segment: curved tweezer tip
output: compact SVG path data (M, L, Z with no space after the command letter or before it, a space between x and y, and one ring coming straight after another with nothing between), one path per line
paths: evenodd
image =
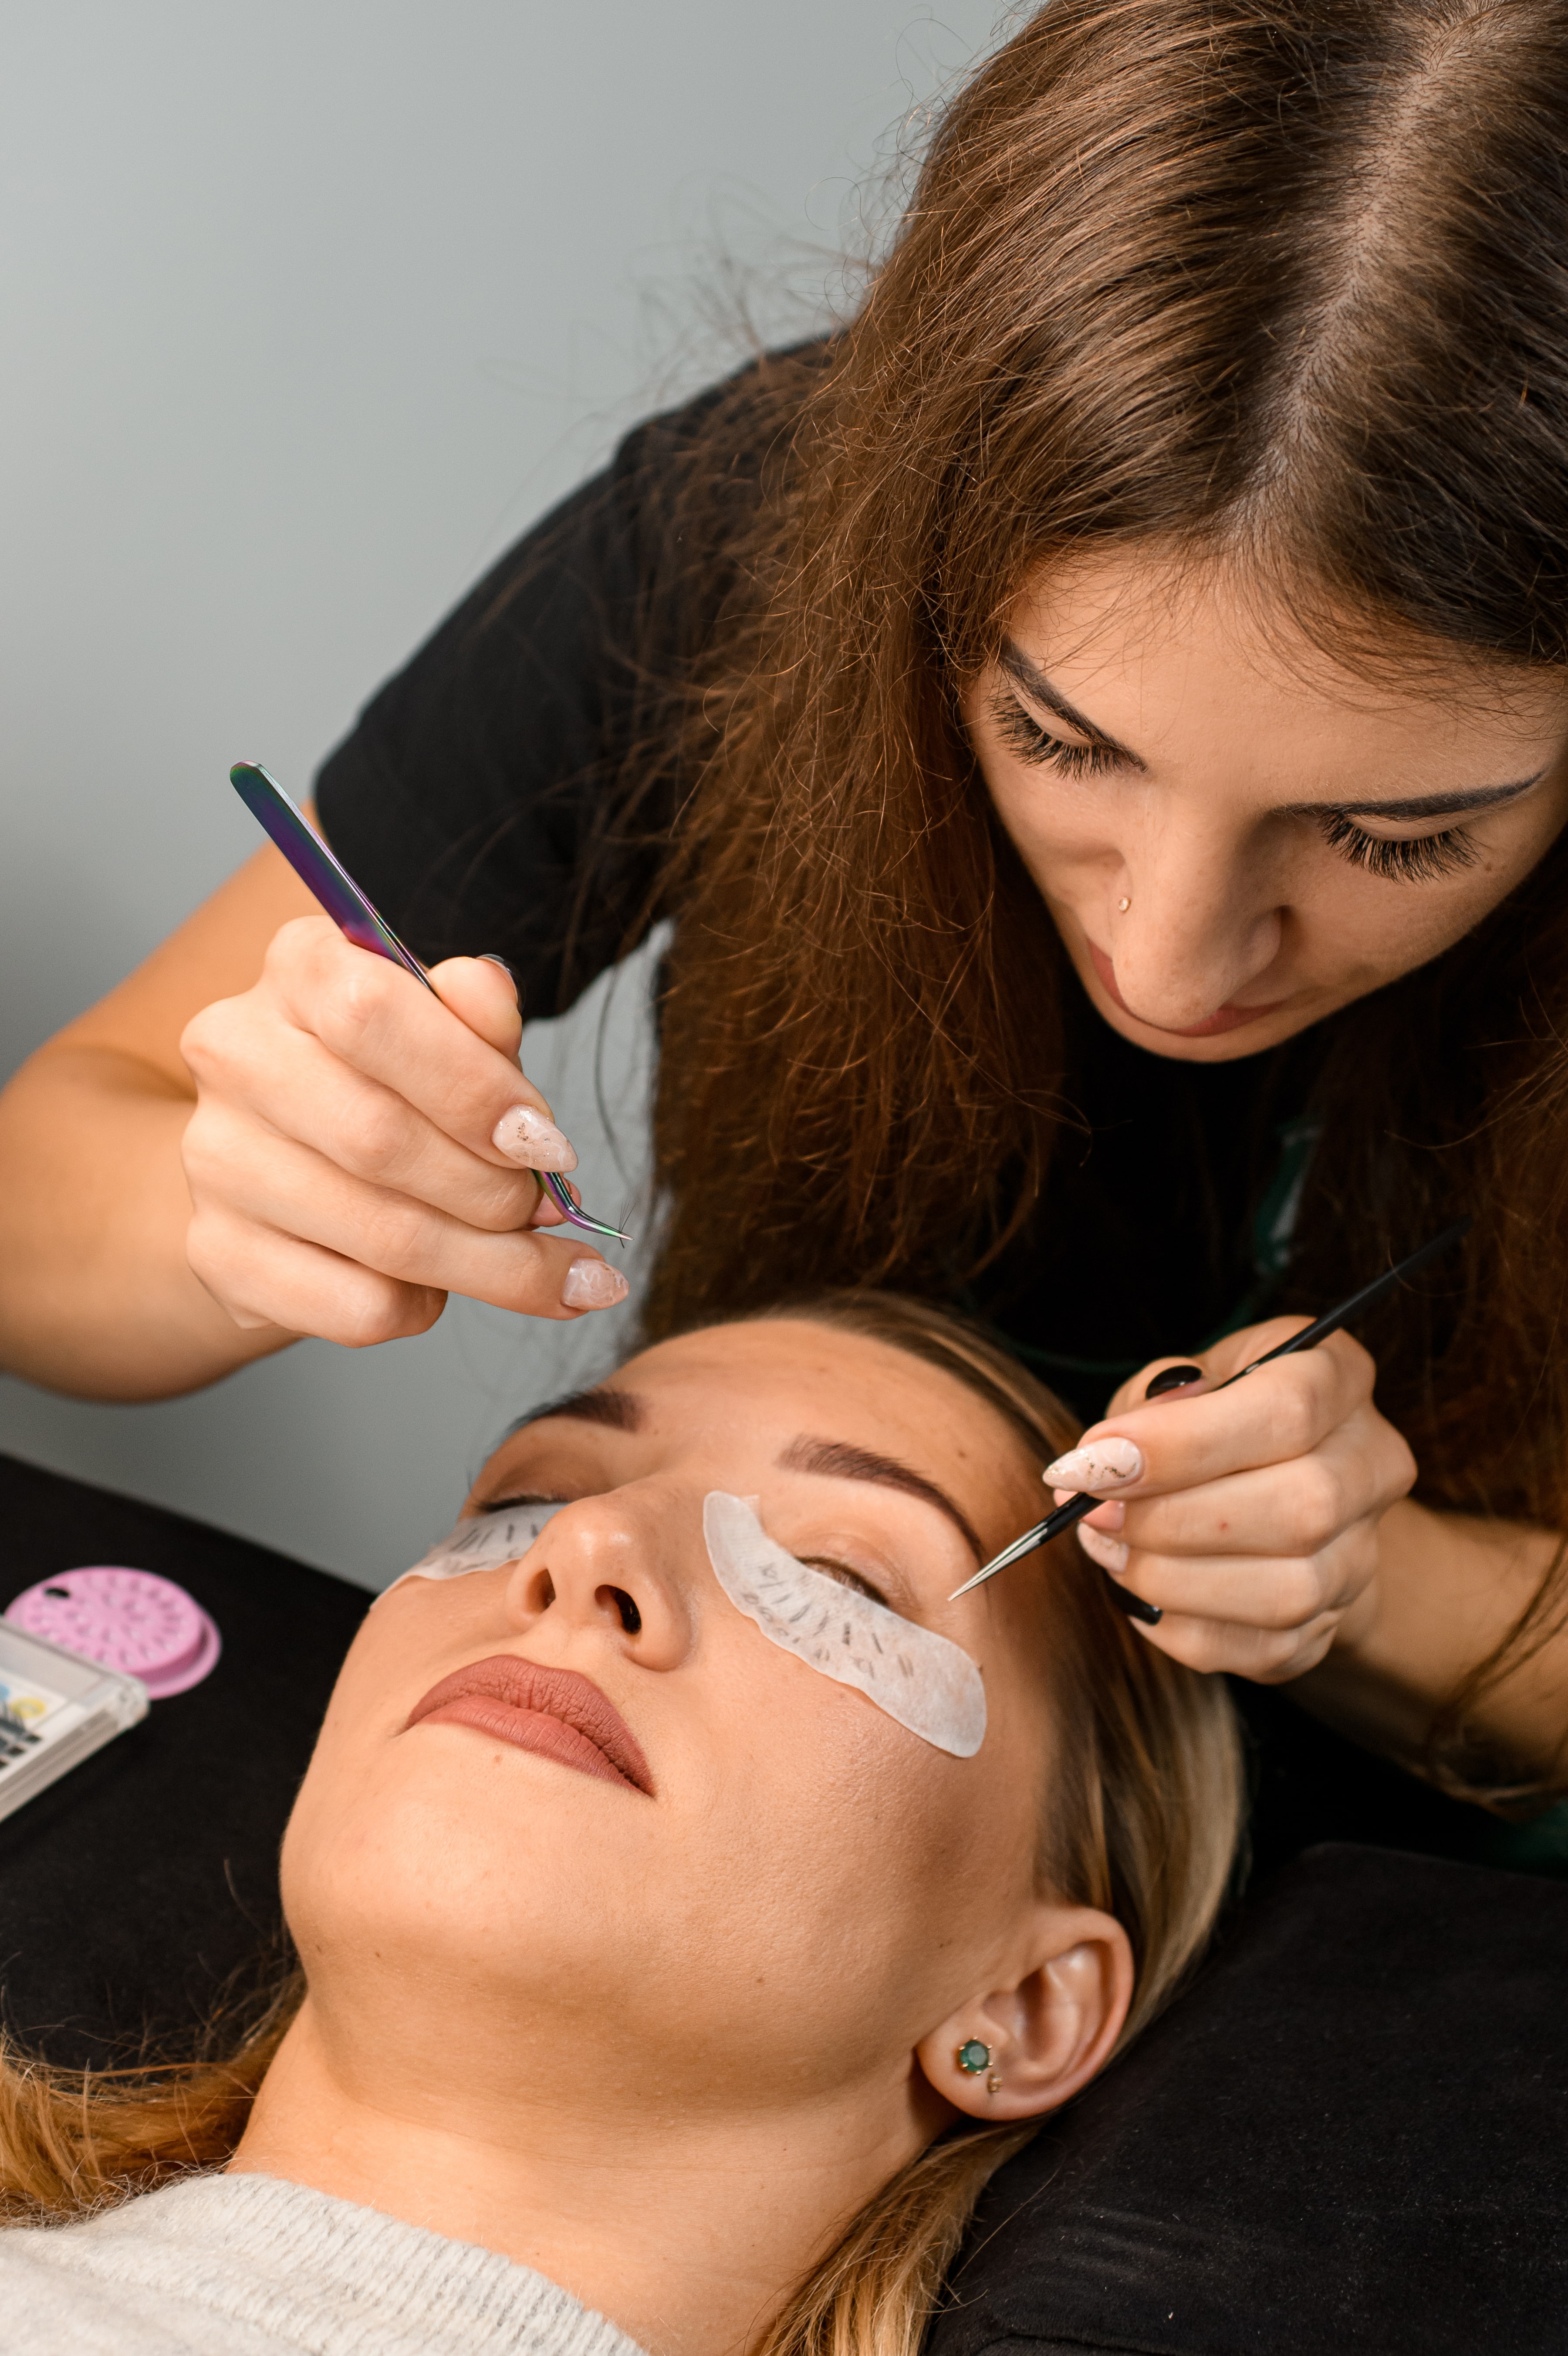
M608 1224L600 1222L582 1211L574 1200L564 1179L556 1172L538 1173L545 1187L567 1221L581 1229L625 1245L631 1240L628 1234Z

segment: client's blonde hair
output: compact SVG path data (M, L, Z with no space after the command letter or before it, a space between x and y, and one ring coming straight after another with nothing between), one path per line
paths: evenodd
M1061 1734L1040 1847L1040 1883L1064 1901L1105 1909L1125 1926L1137 1976L1123 2045L1163 2006L1204 1944L1224 1892L1238 1838L1242 1789L1236 1730L1222 1682L1189 1673L1139 1636L1109 1600L1103 1576L1069 1538L1048 1557L1054 1710ZM221 2059L120 2072L69 2072L0 2053L0 2216L12 2222L77 2217L184 2174L225 2164L240 2139L251 2104L304 1991L296 1973ZM785 2303L755 2356L913 2356L979 2193L993 2171L1031 2137L1032 2125L955 2129L903 2169L851 2220ZM1074 1440L1077 1428L1056 1398L985 1333L934 1306L892 1295L845 1290L769 1310L767 1317L802 1317L888 1344L937 1367L985 1399L1030 1460L1040 1467Z

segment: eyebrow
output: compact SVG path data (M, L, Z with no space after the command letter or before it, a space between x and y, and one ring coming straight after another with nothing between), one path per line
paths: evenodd
M987 1558L977 1533L957 1505L936 1484L896 1460L846 1443L802 1434L790 1442L778 1460L779 1468L827 1477L857 1480L896 1490L937 1507L960 1533L979 1564Z
M1547 773L1544 767L1528 777L1507 785L1384 801L1366 800L1303 803L1290 806L1280 814L1291 816L1371 816L1394 819L1419 819L1449 816L1499 806L1517 798L1540 782Z
M636 1393L603 1385L569 1393L526 1412L508 1426L497 1446L539 1421L555 1419L578 1420L621 1431L635 1431L643 1429L646 1420L645 1401Z
M1285 806L1278 815L1312 818L1371 816L1395 820L1416 820L1451 816L1501 806L1518 798L1541 782L1548 771L1543 767L1528 777L1504 785L1389 800L1315 801ZM1078 711L1010 638L1004 640L998 659L1001 669L1038 704L1107 752L1141 771L1147 766L1139 756Z

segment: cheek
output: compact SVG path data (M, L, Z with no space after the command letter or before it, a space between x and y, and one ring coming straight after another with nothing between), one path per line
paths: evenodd
M1338 864L1317 870L1296 903L1307 956L1323 975L1354 979L1363 991L1416 969L1448 949L1488 914L1520 878L1513 872L1470 870L1446 885L1380 884Z
M775 2032L781 2009L824 2062L843 2044L842 2067L854 2066L851 2046L888 2035L895 2046L913 2041L958 2000L966 1986L965 1958L1010 1901L1030 1846L1008 1841L1016 1804L997 1789L989 1740L974 1760L958 1761L910 1735L861 1696L784 1656L777 1675L750 1680L746 1707L718 1750L735 1760L739 1781L699 1794L694 1813L708 1828L698 1872L681 1877L693 1910L683 1934L709 1959L721 1987L767 1987Z

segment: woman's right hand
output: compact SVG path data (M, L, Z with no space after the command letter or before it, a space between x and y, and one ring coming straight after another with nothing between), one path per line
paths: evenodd
M485 958L454 958L431 969L434 996L401 968L350 944L325 916L287 922L272 937L261 978L249 991L208 1005L186 1025L180 1043L198 1098L185 1131L183 1159L193 1205L187 1248L193 1271L238 1326L315 1335L357 1347L427 1331L453 1291L529 1315L567 1320L625 1298L627 1283L589 1244L538 1231L560 1217L531 1171L574 1169L577 1157L517 1062L522 1029L514 988L503 968Z

